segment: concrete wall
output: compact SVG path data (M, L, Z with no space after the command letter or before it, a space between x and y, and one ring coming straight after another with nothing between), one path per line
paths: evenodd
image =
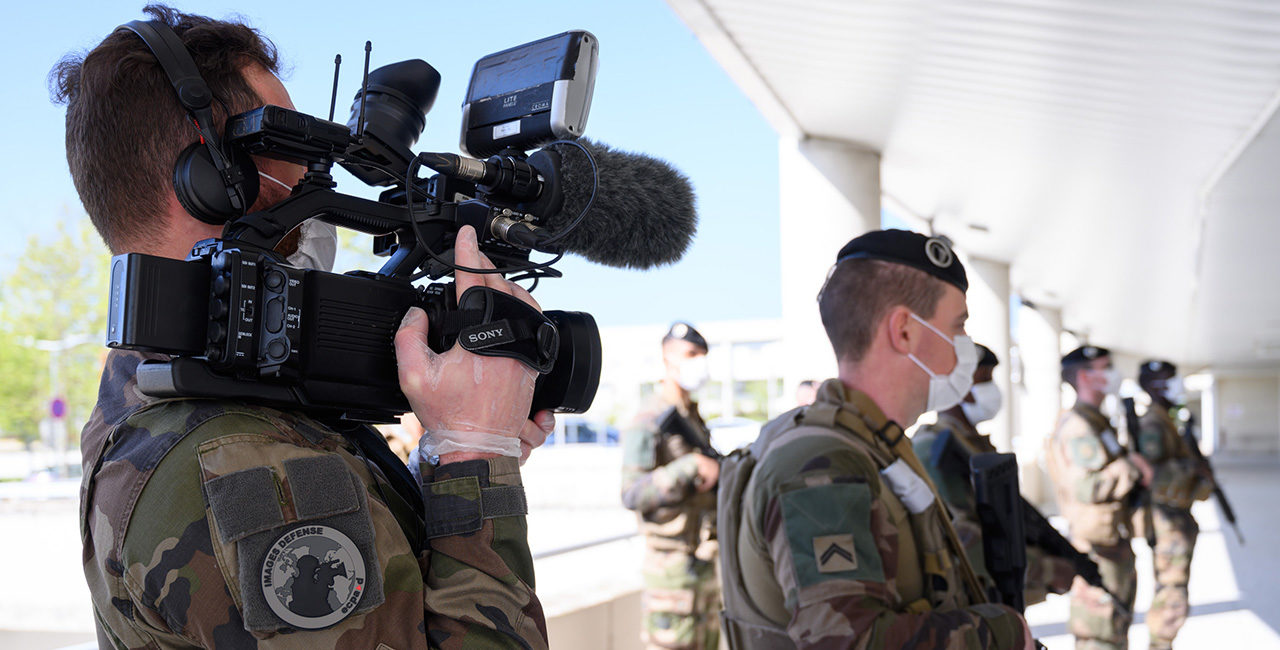
M1254 375L1235 375L1223 373L1216 376L1216 420L1218 428L1217 442L1220 449L1235 452L1265 452L1274 453L1280 450L1280 376L1270 374Z
M631 591L611 600L548 618L547 622L550 647L571 650L639 650L643 647L640 640L640 591Z

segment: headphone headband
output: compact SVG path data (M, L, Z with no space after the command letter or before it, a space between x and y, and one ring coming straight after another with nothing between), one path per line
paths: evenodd
M159 62L183 107L195 122L204 146L193 145L181 154L175 169L175 189L180 203L194 216L209 223L222 223L243 213L257 193L257 174L245 184L244 176L228 154L222 150L219 135L214 125L212 106L213 95L185 44L169 25L163 22L135 20L118 27L133 32L144 42ZM202 148L208 153L207 162L200 162Z

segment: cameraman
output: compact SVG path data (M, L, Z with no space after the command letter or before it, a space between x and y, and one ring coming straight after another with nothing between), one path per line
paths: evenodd
M536 375L514 359L476 356L458 347L439 355L427 347L427 316L413 308L394 337L401 387L430 438L447 437L458 445L434 466L424 464L418 486L370 428L317 421L305 413L218 399L156 399L138 391L138 363L164 356L115 350L107 357L98 403L82 434L84 479L80 512L84 563L102 647L257 647L364 648L547 647L546 626L533 584L518 460L543 441L555 422L547 411L527 420ZM222 229L192 218L178 202L171 181L177 154L199 137L153 53L136 34L120 27L87 54L66 56L50 75L56 97L67 104L67 154L72 177L89 216L113 253L139 252L182 259L197 241L220 236ZM293 108L278 78L275 46L243 23L216 21L153 4L143 11L178 34L212 91L217 131L228 116L268 103ZM332 228L308 223L277 250L298 264L331 266L336 236ZM250 211L264 209L285 198L304 170L288 162L255 158L263 189ZM458 291L479 285L511 293L536 306L526 292L498 276L457 273ZM464 227L457 237L456 260L462 266L494 268L479 251L474 231ZM506 456L475 450L480 439L505 449Z

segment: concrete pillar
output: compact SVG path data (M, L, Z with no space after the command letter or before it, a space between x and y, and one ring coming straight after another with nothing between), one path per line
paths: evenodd
M854 236L880 227L880 154L845 142L816 138L784 139L780 141L780 239L783 330L782 343L786 363L784 371L784 395L794 395L798 383L807 379L823 379L835 376L837 368L834 355L821 324L816 297L840 248Z
M1044 442L1055 426L1062 402L1060 363L1061 311L1056 309L1023 305L1018 307L1017 330L1014 335L1017 345L1019 361L1019 380L1012 392L1014 412L1011 447L1018 456L1021 469L1021 483L1024 496L1033 503L1042 506L1052 501L1052 492L1042 465Z
M1010 349L1011 341L1010 320L1010 268L1008 264L979 258L968 258L965 263L970 286L966 296L969 314L969 318L966 329L975 342L987 346L998 356L1000 363L995 369L993 378L1005 399L1005 406L996 417L980 426L984 433L989 433L995 446L1002 451L1010 451L1012 447L1012 434L1014 418L1010 377L1011 362Z

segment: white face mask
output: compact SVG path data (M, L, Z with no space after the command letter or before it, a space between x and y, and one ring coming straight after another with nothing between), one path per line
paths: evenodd
M912 312L913 318L953 346L956 356L956 365L948 375L937 375L913 354L906 355L929 376L930 380L925 411L937 411L949 408L960 402L969 391L973 382L973 374L977 367L978 359L976 347L968 335L958 335L951 339L935 327Z
M1176 404L1180 403L1185 396L1182 378L1178 376L1175 376L1165 380L1164 387L1161 391L1163 397L1171 403Z
M1103 392L1108 395L1113 395L1118 393L1121 387L1122 379L1118 370L1114 368L1108 368L1103 371L1106 378L1106 385Z
M989 420L999 412L1003 401L1002 394L998 386L992 382L984 382L975 384L970 391L974 398L974 402L961 402L960 405L967 419L973 424Z
M334 225L313 218L300 225L300 235L298 241L297 251L287 258L288 263L299 268L332 271L336 255L338 240L337 230Z
M677 383L685 390L689 392L695 392L707 383L709 376L709 369L706 355L699 354L677 363Z

